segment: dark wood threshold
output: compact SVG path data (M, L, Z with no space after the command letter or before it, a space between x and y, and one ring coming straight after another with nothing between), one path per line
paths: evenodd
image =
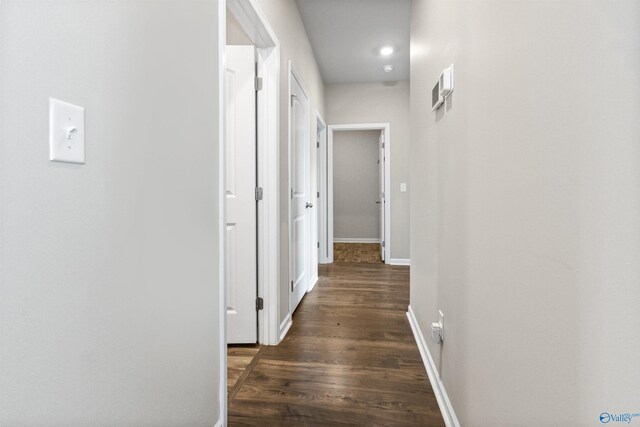
M267 346L261 346L258 351L244 371L240 376L234 385L228 393L227 400L227 405L231 404L238 393L238 392L255 367L262 356L267 350Z

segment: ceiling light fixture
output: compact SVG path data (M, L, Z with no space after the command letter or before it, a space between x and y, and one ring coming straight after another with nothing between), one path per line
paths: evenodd
M394 49L393 48L389 46L385 46L380 49L380 54L384 56L388 56L392 54L394 51Z
M385 65L383 68L384 72L387 73L393 71L394 67L393 65Z

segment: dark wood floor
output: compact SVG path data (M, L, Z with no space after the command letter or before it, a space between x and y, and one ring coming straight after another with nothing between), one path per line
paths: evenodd
M334 263L366 263L381 264L382 262L380 244L360 243L334 243Z
M241 382L235 395L229 399L229 425L310 426L362 425L371 426L440 426L444 424L405 314L408 303L408 283L409 267L388 266L383 264L335 264L321 267L321 277L315 289L306 296L294 315L292 328L283 342L277 346L264 347Z

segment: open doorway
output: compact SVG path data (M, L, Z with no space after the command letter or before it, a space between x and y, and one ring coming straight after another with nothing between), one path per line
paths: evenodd
M244 370L242 364L263 349L262 345L275 345L279 342L278 305L278 262L279 238L278 205L279 78L280 54L279 43L257 3L252 0L228 0L226 14L224 96L220 106L225 118L223 153L224 227L223 234L224 261L224 281L221 311L225 314L222 324L226 344L236 345L224 350L221 376L228 380L221 392L221 415L225 426L227 404L233 399L236 383L241 379L238 373Z
M386 123L368 124L332 125L328 126L327 161L321 167L326 170L327 179L326 184L322 181L320 193L322 201L326 193L326 218L320 218L326 225L327 233L320 236L321 247L326 247L326 264L336 261L334 250L337 244L357 253L352 255L376 262L375 257L382 262L389 262L388 250L390 242L390 125Z

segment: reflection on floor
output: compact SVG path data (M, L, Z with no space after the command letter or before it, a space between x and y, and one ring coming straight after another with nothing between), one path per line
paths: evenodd
M286 338L277 346L264 346L250 364L247 374L242 374L241 384L229 404L228 426L327 426L350 425L383 426L444 426L443 420L406 316L409 299L409 267L393 266L381 264L332 264L320 266L320 279L315 289L305 296L293 317L293 325Z
M334 243L334 263L382 263L381 255L380 244L376 243L371 244L365 243Z

